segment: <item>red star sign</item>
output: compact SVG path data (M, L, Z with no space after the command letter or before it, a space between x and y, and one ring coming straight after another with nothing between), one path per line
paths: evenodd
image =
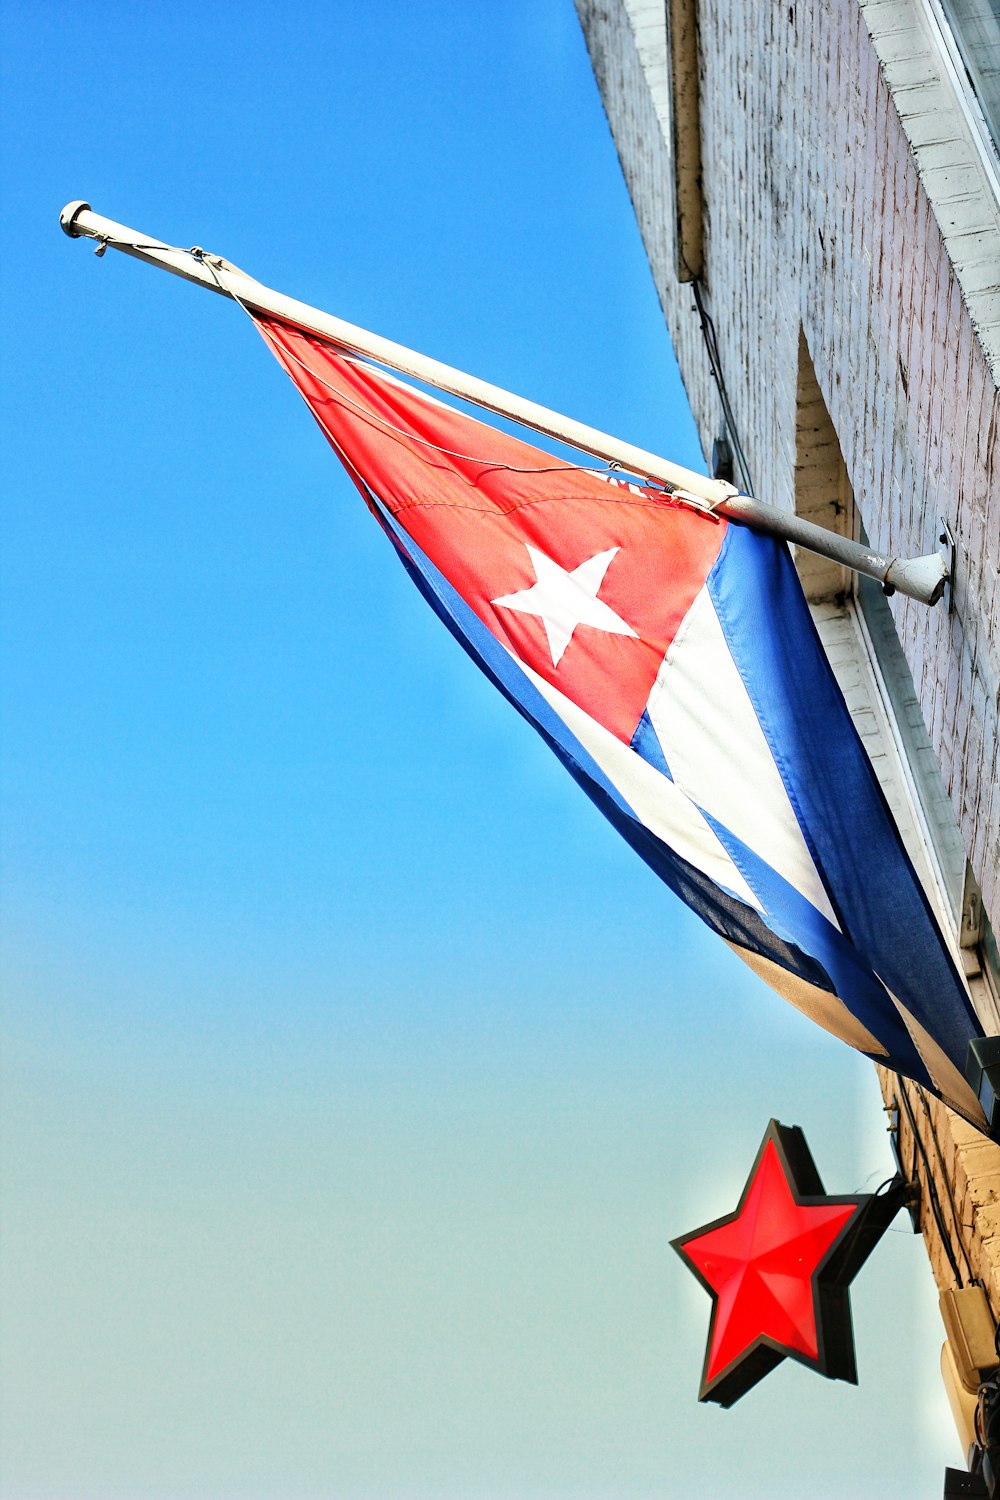
M674 1247L713 1297L713 1312L699 1398L728 1407L788 1356L829 1377L857 1381L847 1287L901 1203L899 1197L826 1197L802 1131L771 1120L736 1212L674 1240Z

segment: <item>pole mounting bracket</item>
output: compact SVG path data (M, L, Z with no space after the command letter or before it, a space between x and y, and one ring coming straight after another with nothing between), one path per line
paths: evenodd
M944 598L946 609L949 614L954 610L954 591L956 564L956 547L954 535L950 524L946 518L942 516L939 520L939 534L938 539L944 550L943 554L947 568L947 576L945 581Z

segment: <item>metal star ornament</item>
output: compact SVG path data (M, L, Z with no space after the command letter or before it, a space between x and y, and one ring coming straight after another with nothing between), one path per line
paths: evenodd
M848 1287L906 1197L906 1185L898 1178L885 1193L833 1197L826 1195L802 1130L770 1121L736 1211L674 1240L672 1245L712 1297L713 1306L699 1399L729 1407L785 1358L793 1358L826 1377L857 1383Z

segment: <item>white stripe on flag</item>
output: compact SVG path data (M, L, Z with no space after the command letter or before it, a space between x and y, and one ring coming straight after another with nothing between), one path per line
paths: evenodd
M511 652L509 653L622 796L640 821L657 837L708 878L760 913L762 906L707 821L681 789Z
M704 587L693 603L668 650L650 696L647 711L675 781L686 794L789 882L832 924L839 927L752 704L728 646L708 589Z

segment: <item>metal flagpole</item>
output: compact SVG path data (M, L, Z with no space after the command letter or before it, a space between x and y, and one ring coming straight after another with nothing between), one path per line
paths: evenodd
M99 242L98 254L111 247L326 339L347 350L510 419L643 478L655 480L733 520L784 539L880 581L888 592L898 591L928 605L938 602L951 573L947 559L939 552L908 560L889 557L783 510L739 493L732 484L704 476L323 312L265 286L220 257L202 251L170 246L94 212L80 199L65 206L60 216L61 227L69 237L89 237Z

